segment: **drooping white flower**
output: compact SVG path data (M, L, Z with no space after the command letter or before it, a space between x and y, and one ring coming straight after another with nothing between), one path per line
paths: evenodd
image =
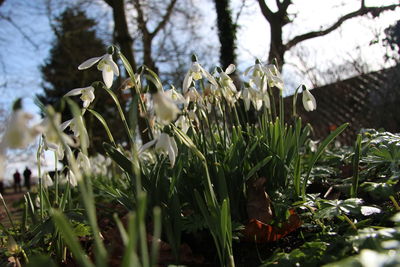
M77 158L77 162L79 167L85 174L89 174L91 170L91 164L89 159L84 153L80 152L79 151Z
M185 104L186 102L186 101L183 95L177 91L176 90L174 86L172 86L170 90L164 91L165 95L172 99L175 103L179 105L180 104Z
M179 128L186 134L191 125L188 116L184 115L182 115L176 120L175 125Z
M74 89L70 91L66 94L63 96L72 96L81 95L80 99L83 101L83 107L86 108L90 105L90 104L95 98L94 91L94 87L90 86L89 87L79 88Z
M224 71L218 67L217 70L219 77L219 82L220 86L216 88L216 89L215 93L221 97L222 96L232 107L240 95L237 91L236 86L235 86L233 81L229 76L229 74L233 73L235 70L235 66L232 64L228 66L228 68Z
M47 138L44 137L43 142L44 140L44 149L46 150L50 150L56 153L58 159L61 160L64 158L64 149L61 143L57 141L56 143L49 142L48 143Z
M260 61L258 60L255 61L257 62L253 65L249 67L244 71L244 75L247 76L251 73L251 76L254 77L258 77L263 75L264 74L264 70L262 65Z
M43 130L41 123L30 127L29 122L33 119L33 115L20 109L16 109L18 110L13 111L9 120L7 124L6 129L1 141L0 146L4 151L8 148L13 149L21 149L25 148L35 141L35 139Z
M65 142L68 146L76 146L76 144L72 138L66 134L62 132L65 128L63 130L61 123L61 114L57 113L53 117L54 122L51 122L49 118L45 119L42 124L45 129L43 133L44 149L53 151L57 153L58 159L63 159L64 155L64 148L61 142ZM53 124L54 124L57 129L53 128ZM59 133L56 132L59 131Z
M264 69L267 76L269 86L272 87L276 87L283 91L284 91L284 83L280 73L276 66L272 64L264 66Z
M21 107L22 100L18 99L14 104L12 113L10 118L7 123L4 133L0 142L0 176L2 179L4 172L5 168L6 156L7 149L23 149L27 147L34 142L37 136L45 130L42 123L37 124L33 126L29 125L31 120L33 119L33 115L29 113L22 110Z
M184 95L185 99L185 106L186 106L191 102L197 103L202 105L203 99L201 95L198 92L195 87L190 87L186 92Z
M84 141L87 144L89 144L89 137L87 131L85 127L79 127L79 123L81 123L83 126L83 120L82 116L77 116L79 117L74 117L74 118L64 122L60 125L60 128L63 132L68 126L72 132L74 136L78 138L78 137L82 136Z
M105 157L101 154L97 154L96 156L90 158L90 162L93 174L106 176L108 172L108 168L112 163L111 159L109 157Z
M207 71L196 61L194 61L191 66L186 75L185 76L183 83L183 94L185 94L191 85L193 80L197 81L203 78L205 78L211 83L217 86L217 83L214 77Z
M77 179L75 175L72 170L69 170L66 177L67 181L69 182L72 187L76 187L78 183Z
M316 109L316 101L314 97L309 91L306 87L304 91L303 89L302 98L303 105L306 111L312 111Z
M45 188L47 188L53 186L54 182L53 184L53 181L50 176L48 172L45 172L42 179L42 183Z
M246 112L250 109L250 103L252 103L254 107L257 111L260 110L263 104L264 96L263 98L263 93L258 90L254 86L251 80L250 79L250 83L241 91L241 95L244 102ZM267 94L267 92L264 93Z
M178 153L178 150L176 142L174 138L165 133L161 133L158 137L151 141L145 144L139 149L138 153L140 154L145 150L154 145L155 145L155 152L163 154L167 154L169 158L171 166L172 167L174 166L176 157Z
M78 69L81 70L86 69L91 67L98 62L99 62L97 66L98 70L102 71L103 80L108 89L109 88L113 85L112 84L114 75L119 76L119 70L117 64L113 61L112 54L110 54L106 53L106 54L100 57L96 57L88 59L78 66Z
M233 92L237 92L236 86L234 85L233 81L229 76L229 74L232 74L236 69L236 68L234 64L230 64L225 71L223 71L219 72L220 77L221 85L228 88Z
M309 145L310 151L313 152L313 153L317 151L318 147L319 140L313 141L315 140L310 140Z
M75 118L68 120L64 122L60 125L60 129L63 131L69 127L75 137L79 137L80 133L79 128L76 122Z
M162 124L166 125L177 118L177 116L180 112L180 111L175 102L166 94L162 91L158 91L157 93L152 94L154 106L154 110L158 121Z

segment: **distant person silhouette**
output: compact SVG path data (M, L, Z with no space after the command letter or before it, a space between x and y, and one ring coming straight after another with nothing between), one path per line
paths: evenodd
M26 167L23 173L24 179L24 186L28 189L26 190L30 191L31 185L31 174L32 174L31 170L27 167Z
M13 176L14 180L14 192L17 193L17 189L19 193L20 192L22 191L21 186L21 176L17 169Z
M3 194L4 194L4 185L3 180L0 180L0 193Z

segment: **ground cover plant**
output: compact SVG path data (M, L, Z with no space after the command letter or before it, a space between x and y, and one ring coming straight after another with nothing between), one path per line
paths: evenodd
M398 135L372 130L363 130L352 147L335 147L334 140L348 125L341 125L324 140L312 141L312 125L304 125L294 109L290 119L284 120L283 92L285 87L277 67L257 61L244 72L243 83L238 85L230 76L236 69L232 64L225 71L218 67L211 73L204 69L195 55L179 91L172 86L167 91L156 73L144 66L135 73L117 47L111 46L105 55L89 59L77 67L82 70L96 66L103 73L103 81L95 81L87 87L74 89L65 95L65 100L74 118L62 123L53 108L38 104L46 116L42 123L29 125L30 115L23 110L19 99L14 103L12 116L1 143L1 157L6 149L26 148L39 134L38 160L45 149L54 151L56 167L52 175L38 168L40 178L37 190L26 194L21 202L22 218L15 221L1 195L8 218L7 224L1 224L0 263L18 266L162 266L173 265L204 266L267 266L271 265L394 266L399 264L399 238L400 208L398 204L400 145ZM115 105L121 127L125 129L127 142L117 143L106 121L93 104L95 90L104 90ZM89 155L89 138L84 119L89 113L99 120L108 137L103 143L104 154ZM318 102L303 85L296 90L293 109L299 95L306 111L315 111ZM137 139L137 115L146 118L150 142L140 145ZM119 76L120 70L114 60L120 61L129 77L121 86L113 86L114 76ZM129 110L123 110L116 95L117 89L129 96ZM80 96L78 104L70 98Z

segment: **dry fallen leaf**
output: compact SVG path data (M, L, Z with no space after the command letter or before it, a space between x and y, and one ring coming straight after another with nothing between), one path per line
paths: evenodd
M264 189L264 186L266 182L266 177L261 177L254 180L249 181L247 184L247 213L249 219L255 219L263 223L269 223L274 217L272 209L272 202L267 194Z

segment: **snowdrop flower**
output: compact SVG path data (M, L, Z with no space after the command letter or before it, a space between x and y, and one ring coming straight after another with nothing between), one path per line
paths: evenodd
M108 167L110 166L112 162L110 158L108 156L107 158L105 157L101 154L97 154L95 157L91 157L90 159L92 168L92 172L97 175L106 175L108 171Z
M190 102L194 102L200 104L202 104L202 97L198 92L195 87L190 87L184 95L185 99L185 106L187 106Z
M380 253L376 251L368 249L362 249L360 254L359 255L360 266L367 267L395 266L396 264L393 263L398 263L398 254L394 253L388 253L386 254Z
M177 92L174 86L172 86L170 90L164 91L165 95L172 99L175 103L179 105L180 104L185 104L186 102L185 98L184 97L181 93Z
M222 95L231 106L233 106L237 99L239 95L237 92L236 86L234 85L233 81L228 75L234 72L236 67L232 64L228 66L228 68L224 71L222 71L222 69L218 67L217 70L219 74L219 81L221 86L217 89L218 94Z
M43 130L42 124L38 124L34 126L29 126L29 122L33 119L33 115L20 109L13 111L11 116L7 124L5 132L1 141L0 146L1 150L5 151L6 148L15 149L21 149L25 148L35 141L35 139Z
M284 89L284 83L281 77L281 75L279 71L275 65L271 64L266 66L265 65L264 69L267 75L268 81L270 87L276 87L283 91Z
M251 76L254 77L258 77L263 75L264 73L264 69L260 61L257 59L254 65L251 66L246 69L244 73L245 77L246 75L247 77L250 72L252 73Z
M177 106L171 98L166 93L162 91L158 91L158 92L152 95L153 99L154 106L154 110L157 118L160 123L166 125L177 118L177 116L180 112L179 108Z
M109 88L113 85L112 84L114 75L119 76L119 70L117 64L113 61L112 54L107 53L101 57L97 57L91 58L87 60L78 66L78 69L81 70L87 69L91 67L98 62L97 66L98 70L102 71L103 80L108 89Z
M175 125L179 128L186 134L191 125L190 122L189 118L185 115L181 115L175 123Z
M250 109L250 103L252 103L254 107L257 111L261 109L263 102L263 98L264 100L262 93L255 88L253 83L250 79L250 83L241 91L241 95L244 102L246 112Z
M44 149L47 150L51 150L57 153L58 159L64 159L64 148L61 142L63 141L68 145L73 147L77 145L72 138L66 134L62 132L65 128L60 124L61 120L61 114L57 113L54 116L53 123L57 129L54 128L51 124L52 124L49 118L45 119L42 124L45 129L43 133ZM62 140L60 139L59 133L61 136ZM58 135L57 131L59 131Z
M83 107L86 109L95 98L94 91L95 90L94 87L90 86L89 87L79 88L74 89L69 92L63 96L72 96L81 95L80 99L83 101Z
M79 137L80 133L78 125L75 119L75 118L68 120L64 122L60 125L61 130L63 131L67 128L69 127L75 137Z
M230 64L225 71L222 71L219 67L218 70L221 80L221 84L225 87L228 87L232 92L236 92L237 91L236 87L233 82L233 81L228 75L233 73L236 69L235 65L234 64Z
M310 151L314 153L315 152L317 151L318 147L319 140L315 140L317 141L310 140L309 145Z
M52 152L56 153L58 159L61 160L64 158L64 149L61 143L57 141L56 143L48 142L46 137L44 136L43 140L44 144L44 148L46 151L49 150L54 151Z
M79 152L77 158L77 162L79 167L85 174L89 174L91 170L91 164L89 159L86 155L81 152Z
M45 172L42 179L43 186L46 188L53 186L53 182L49 174L47 173L49 172Z
M266 108L269 109L271 108L270 98L268 92L266 92L262 94L262 96L263 102Z
M68 126L76 138L83 136L85 144L89 144L89 137L87 131L85 127L80 128L78 123L84 124L83 123L82 116L78 116L80 117L74 117L74 118L67 121L66 121L60 125L61 130L64 131ZM79 120L81 121L76 121Z
M69 170L66 177L67 181L69 182L72 187L76 187L78 183L77 179L74 173L70 170Z
M193 60L192 64L190 68L185 76L183 83L183 93L185 94L191 85L193 80L197 81L203 78L205 78L211 83L217 86L217 83L214 77L201 66L197 61L196 57L194 56L192 60Z
M316 109L316 101L314 97L309 91L309 90L305 88L305 90L303 90L302 99L303 105L306 111L312 111Z
M34 142L37 136L45 130L42 123L32 126L29 125L29 122L33 119L33 115L21 109L22 102L21 98L15 101L13 107L13 111L9 120L7 123L6 128L1 140L0 145L0 177L3 177L4 172L5 168L6 156L7 149L22 149L27 147Z
M155 145L155 151L158 153L164 154L168 154L171 166L172 167L174 166L176 157L178 153L178 150L176 142L173 137L172 137L165 133L161 133L158 137L151 141L143 145L138 151L139 155L145 150L154 145Z

